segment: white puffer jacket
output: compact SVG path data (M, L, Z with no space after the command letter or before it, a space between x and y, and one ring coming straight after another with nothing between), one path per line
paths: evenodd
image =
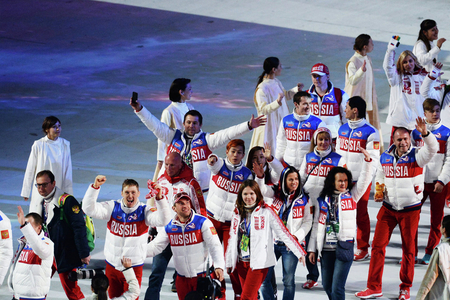
M214 155L219 160L212 166L208 165L211 172L211 176L210 189L207 197L206 206L208 215L218 221L223 222L231 220L237 197L237 194L242 183L247 179L253 179L252 173L248 168L244 166L242 162L236 166L230 163L228 159L225 160Z
M164 226L170 221L171 215L168 203L164 198L161 200L155 200L156 205L156 209L151 209L139 201L134 207L130 208L126 207L123 203L123 199L106 201L107 202L96 203L100 189L93 188L91 184L87 190L82 203L82 209L90 217L104 220L108 220L104 251L105 258L108 263L119 270L124 269L120 260L124 257L130 258L132 262L132 266L138 266L143 264L146 256L146 252L148 235L148 227Z
M156 239L149 243L147 249L147 256L152 257L162 252L170 242L175 268L178 274L185 277L192 278L206 271L208 254L210 254L213 260L210 264L214 263L214 267L224 269L224 255L222 246L212 222L205 217L198 215L193 210L190 219L185 223L181 223L176 215L165 227L165 230L159 233Z
M409 151L400 157L397 162L394 156L395 145L393 145L380 156L381 167L378 171L376 177L376 182L384 183L386 187L386 193L384 203L387 207L398 211L403 210L414 210L420 207L423 195L424 183L423 167L430 162L439 149L439 145L434 135L429 132L428 136L423 138L424 144L423 148L410 147Z
M364 154L358 150L359 148L363 148L367 150L374 161L378 163L380 155L380 138L378 130L369 123L368 123L366 119L361 119L357 121L350 121L339 128L339 135L336 144L336 152L342 156L345 160L348 168L352 173L353 181L357 181L359 177L362 167L363 169ZM373 168L376 168L376 164L373 164ZM375 169L373 173L375 173Z
M341 103L339 104L336 98L336 89L330 81L328 81L328 91L321 99L317 93L314 85L311 85L308 91L312 95L311 110L311 114L312 114L318 117L327 124L327 128L331 131L333 139L337 137L338 130L341 125L347 122L347 120L345 117L345 110L347 102L349 98L348 94L343 90L341 90Z
M301 243L304 239L311 229L312 223L312 217L310 201L306 195L301 194L295 199L294 199L291 205L290 210L286 224L286 226L290 233L297 238L297 240ZM272 187L264 184L264 178L257 177L256 181L260 187L262 193L264 197L272 200L271 203L268 203L274 210L278 215L282 205L283 205L283 200L275 198L274 199L275 193Z
M425 165L424 169L424 173L425 183L432 183L436 181L440 181L444 186L450 181L450 129L445 126L440 121L435 124L431 124L427 123L427 128L436 138L439 144L439 149L437 153L430 162ZM421 134L415 129L412 133L412 144L417 147L423 147L423 140Z
M293 113L284 117L279 126L277 137L277 146L275 156L278 160L282 160L291 166L293 166L298 169L300 168L303 158L309 150L314 133L318 127L326 127L326 124L319 118L311 114L305 115L298 115L294 109Z
M447 93L444 98L445 89L445 85L435 78L429 77L431 76L426 76L424 80L420 89L421 95L425 98L431 98L436 100L441 103L441 118L442 124L450 128L450 93Z
M250 131L248 127L248 122L243 122L243 123L218 131L213 134L200 132L195 134L191 142L191 151L196 146L198 146L199 150L197 154L192 153L193 167L194 175L204 192L208 189L210 177L210 172L207 166L207 159L211 152L212 151L225 145L232 139L236 138ZM168 151L175 151L183 155L186 147L186 143L184 137L183 132L177 129L173 129L163 123L154 116L144 107L139 112L135 112L136 114L149 130L151 130L157 138L168 145ZM170 146L178 131L181 133L180 137L181 149L176 149ZM205 134L206 145L194 145L196 143L203 143L203 139L200 137ZM163 167L161 171L161 175L164 171Z
M275 265L276 260L274 252L274 235L281 241L299 258L307 254L304 250L289 232L275 212L268 205L264 204L261 206L257 206L250 216L251 220L250 231L250 267L252 270L268 268ZM241 219L237 209L235 209L232 220L230 230L230 236L228 244L227 251L225 255L226 267L235 269L238 259L238 232Z
M5 277L10 266L11 260L13 256L13 245L12 236L11 223L8 217L0 210L0 231L1 235L0 240L0 257L3 259L0 259L0 286L2 285Z
M422 117L424 113L422 106L424 99L420 93L420 88L427 74L425 69L416 70L413 74L408 73L401 75L398 74L395 63L395 51L388 50L385 55L383 65L390 87L389 112L386 121L387 124L398 127L404 127L410 130L415 129L415 121L417 117Z
M16 299L41 299L45 298L49 291L51 278L52 267L54 256L54 245L52 241L44 235L43 230L38 236L30 223L20 229L24 235L19 240L19 247L15 254L8 279L8 286L13 293Z
M337 166L344 167L346 163L345 159L335 152L331 152L331 147L326 151L319 152L316 150L307 154L304 159L299 172L303 188L308 195L311 202L311 206L317 207L317 199L323 187L325 179L328 173L332 168Z
M360 179L356 182L351 191L347 191L339 194L339 232L337 238L341 241L354 241L356 230L356 215L357 203L364 194L371 183L374 169L371 165L374 163L373 158L371 162L364 161ZM324 245L326 230L326 222L330 201L329 197L324 198L326 199L318 198L320 211L314 215L314 221L309 244L308 245L308 252L314 252L317 250L320 256Z

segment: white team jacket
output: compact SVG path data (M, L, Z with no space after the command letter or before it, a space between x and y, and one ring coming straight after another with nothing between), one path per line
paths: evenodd
M230 221L231 220L237 197L238 190L243 181L247 179L253 179L253 176L250 170L245 167L242 162L237 166L232 165L227 159L223 159L212 154L218 158L217 162L213 166L207 165L211 172L211 176L210 187L207 198L206 205L209 216L220 222ZM227 169L225 172L230 172L230 178L232 178L231 182L219 173L219 172L224 165L224 163ZM240 179L236 179L235 177L240 177Z
M345 241L354 240L356 232L356 213L357 203L364 194L372 180L374 168L371 166L374 163L373 158L371 162L364 161L359 180L356 182L351 191L344 192L339 194L339 227L338 240ZM326 229L327 207L318 207L321 209L314 214L314 220L310 240L308 246L308 252L314 252L317 250L320 256L322 251L325 239ZM327 197L323 201L319 202L319 206L329 204L329 198Z
M373 164L374 172L375 174L377 166L376 165L379 160L380 154L380 138L378 130L374 127L365 119L361 119L357 121L351 121L349 120L347 124L342 125L339 129L338 137L336 143L336 152L342 156L345 159L347 167L352 172L353 181L357 181L363 167L364 155L357 148L362 147L368 151L371 157L376 163ZM348 133L342 134L345 130Z
M424 113L422 105L424 100L420 93L420 87L427 73L423 68L411 74L398 75L395 63L395 51L390 51L388 50L385 55L383 65L390 87L389 112L386 121L387 124L398 127L404 127L411 130L415 129L415 121L417 117L423 117Z
M309 151L314 132L318 127L328 127L323 121L319 123L318 117L310 115L299 115L296 113L295 108L292 114L285 117L283 119L280 123L277 136L277 147L275 152L275 156L279 161L283 160L288 164L298 169L300 168L303 158ZM285 119L291 116L298 121L297 128L291 128L293 137L288 138L285 133L289 130L284 125ZM310 121L303 124L303 122L308 120L312 116L315 120L314 125L313 126ZM302 125L305 127L301 128Z
M82 209L90 217L104 220L108 220L104 251L106 261L114 267L119 270L123 269L121 259L125 257L132 259L132 266L138 266L143 264L146 256L146 251L149 226L163 226L170 221L171 215L168 203L165 199L155 201L157 210L151 209L139 201L133 208L127 208L123 203L123 199L106 201L107 202L96 203L100 189L93 188L91 183L88 188L82 202Z
M424 182L423 167L430 162L438 150L439 146L435 136L431 132L428 136L423 138L424 146L419 149L411 146L407 153L406 153L396 161L394 157L395 145L393 145L381 155L380 159L381 167L378 171L376 177L376 182L385 183L386 187L386 193L384 202L397 211L414 207L420 205L423 195Z
M0 234L1 232L0 241L0 286L1 286L9 268L11 260L13 256L13 245L12 236L11 223L8 217L0 210Z
M274 250L274 234L281 241L299 258L307 253L302 248L284 225L273 209L264 204L255 208L251 215L250 238L250 268L254 270L267 268L275 265L276 261ZM238 232L241 219L237 209L235 209L230 229L230 236L228 244L227 251L225 255L226 267L235 269L238 258Z
M304 194L300 194L297 198L293 200L287 220L286 227L293 236L295 236L300 243L302 242L311 229L312 224L312 220L311 207L309 199L306 204L302 203ZM274 197L275 193L271 186L267 186L264 182L264 178L255 177L258 184L264 197L272 200L270 204L276 212L277 210L274 204ZM301 211L297 211L297 207L301 207Z
M10 289L14 294L16 299L22 298L31 299L41 299L45 297L49 291L51 278L52 267L54 256L54 246L52 241L44 235L43 230L38 236L30 223L20 229L24 235L19 240L19 246L12 263L8 280L8 285Z
M441 182L444 186L450 181L450 129L442 125L441 121L435 124L431 124L427 123L427 130L434 134L439 144L439 148L438 152L434 155L431 161L425 165L424 170L424 175L425 183L432 183L437 180ZM419 147L423 146L423 140L417 130L414 130L412 134L412 142L414 146ZM416 135L420 137L417 141L413 139L417 136Z
M147 251L147 256L152 257L160 253L170 244L173 255L175 268L178 274L185 277L192 278L206 271L208 254L210 254L213 260L215 268L220 268L224 271L224 256L222 246L215 229L211 221L205 217L198 214L191 210L192 213L189 221L185 223L180 223L176 215L170 223L165 226L165 230L159 232L157 238L148 244Z
M175 136L176 130L171 128L153 116L144 106L140 111L135 113L146 126L150 130L154 133L157 138L166 144L170 144ZM223 146L231 140L231 139L236 138L250 131L248 127L248 122L243 122L243 123L218 131L213 134L207 133L206 136L207 147L212 151ZM203 190L207 190L209 185L210 176L210 172L207 166L207 156L193 163L193 167L194 175ZM201 131L193 137L193 142L203 132ZM184 137L182 134L182 138L184 142ZM162 173L164 170L161 170L161 175Z

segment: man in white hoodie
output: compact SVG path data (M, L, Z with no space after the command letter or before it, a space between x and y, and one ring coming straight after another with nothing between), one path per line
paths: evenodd
M359 149L362 148L367 150L374 161L378 162L380 155L380 136L378 130L374 127L365 119L366 113L366 103L364 99L359 96L350 97L346 105L345 114L348 123L342 125L338 131L338 137L336 145L336 152L346 159L348 169L352 172L353 179L356 183L360 175L364 160L364 156ZM369 257L370 221L367 208L371 187L371 183L362 198L357 203L357 249L354 255L354 261L364 260ZM372 166L376 169L376 165Z

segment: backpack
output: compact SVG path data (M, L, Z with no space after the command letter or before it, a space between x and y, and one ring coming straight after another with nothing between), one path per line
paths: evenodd
M86 234L89 247L91 253L94 250L95 246L95 229L94 224L92 219L82 211L80 212L82 212L86 227ZM64 210L63 208L66 198L70 196L69 194L65 193L59 197L58 201L58 205L60 209L60 220L65 220L67 224L68 223L69 223L65 214L64 215Z

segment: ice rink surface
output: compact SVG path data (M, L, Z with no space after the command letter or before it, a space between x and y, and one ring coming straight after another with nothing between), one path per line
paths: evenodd
M361 33L371 34L376 47L371 53L382 121L386 118L390 90L382 66L387 43L393 34L402 37L398 53L412 47L417 37L420 22L429 17L437 21L441 37L450 38L450 28L446 27L449 12L447 1L400 1L373 1L365 3L358 1L238 1L124 0L103 2L91 1L16 0L2 2L0 9L0 105L1 109L0 178L0 209L12 219L14 240L20 236L16 215L18 205L29 206L20 196L24 171L33 141L42 137L41 124L46 115L55 115L61 119L63 131L61 136L71 142L74 185L74 196L81 201L86 190L97 174L107 175L107 181L100 194L100 201L119 198L122 180L132 177L140 182L142 195L147 193L146 181L153 176L156 159L156 138L137 118L127 103L132 91L137 91L143 104L159 118L163 109L169 104L168 91L171 82L178 77L190 78L194 93L191 103L204 115L203 131L211 132L245 121L254 113L253 92L265 58L269 56L279 56L284 69L279 78L286 89L302 82L309 87L311 66L318 62L328 64L334 86L344 88L344 66L352 54L353 39ZM401 246L399 231L395 230L387 250L383 280L384 299L397 297L398 293ZM346 286L347 298L356 299L353 294L366 286L369 261L353 263ZM301 285L305 280L306 269L299 265L296 275L296 298L313 297L318 300L328 298L320 286L311 290L302 290ZM98 237L91 264L98 267L104 264L103 250L106 225L103 221L95 221ZM419 257L423 256L429 229L429 206L427 202L423 208L419 229ZM160 299L178 299L169 289L173 266L170 262ZM446 42L438 58L444 63L444 78L449 78L450 42ZM47 299L66 299L58 279L54 277ZM427 266L417 265L411 293L413 300ZM370 200L369 211L373 230L380 205ZM148 285L151 262L144 266L141 300ZM280 263L276 267L279 300L282 293L281 268ZM12 299L4 281L0 289L0 299ZM86 296L90 294L89 281L79 281ZM382 123L384 140L388 140L390 127ZM247 134L244 138L248 146L251 136ZM226 296L232 300L231 286ZM224 149L219 149L216 154L224 155Z

